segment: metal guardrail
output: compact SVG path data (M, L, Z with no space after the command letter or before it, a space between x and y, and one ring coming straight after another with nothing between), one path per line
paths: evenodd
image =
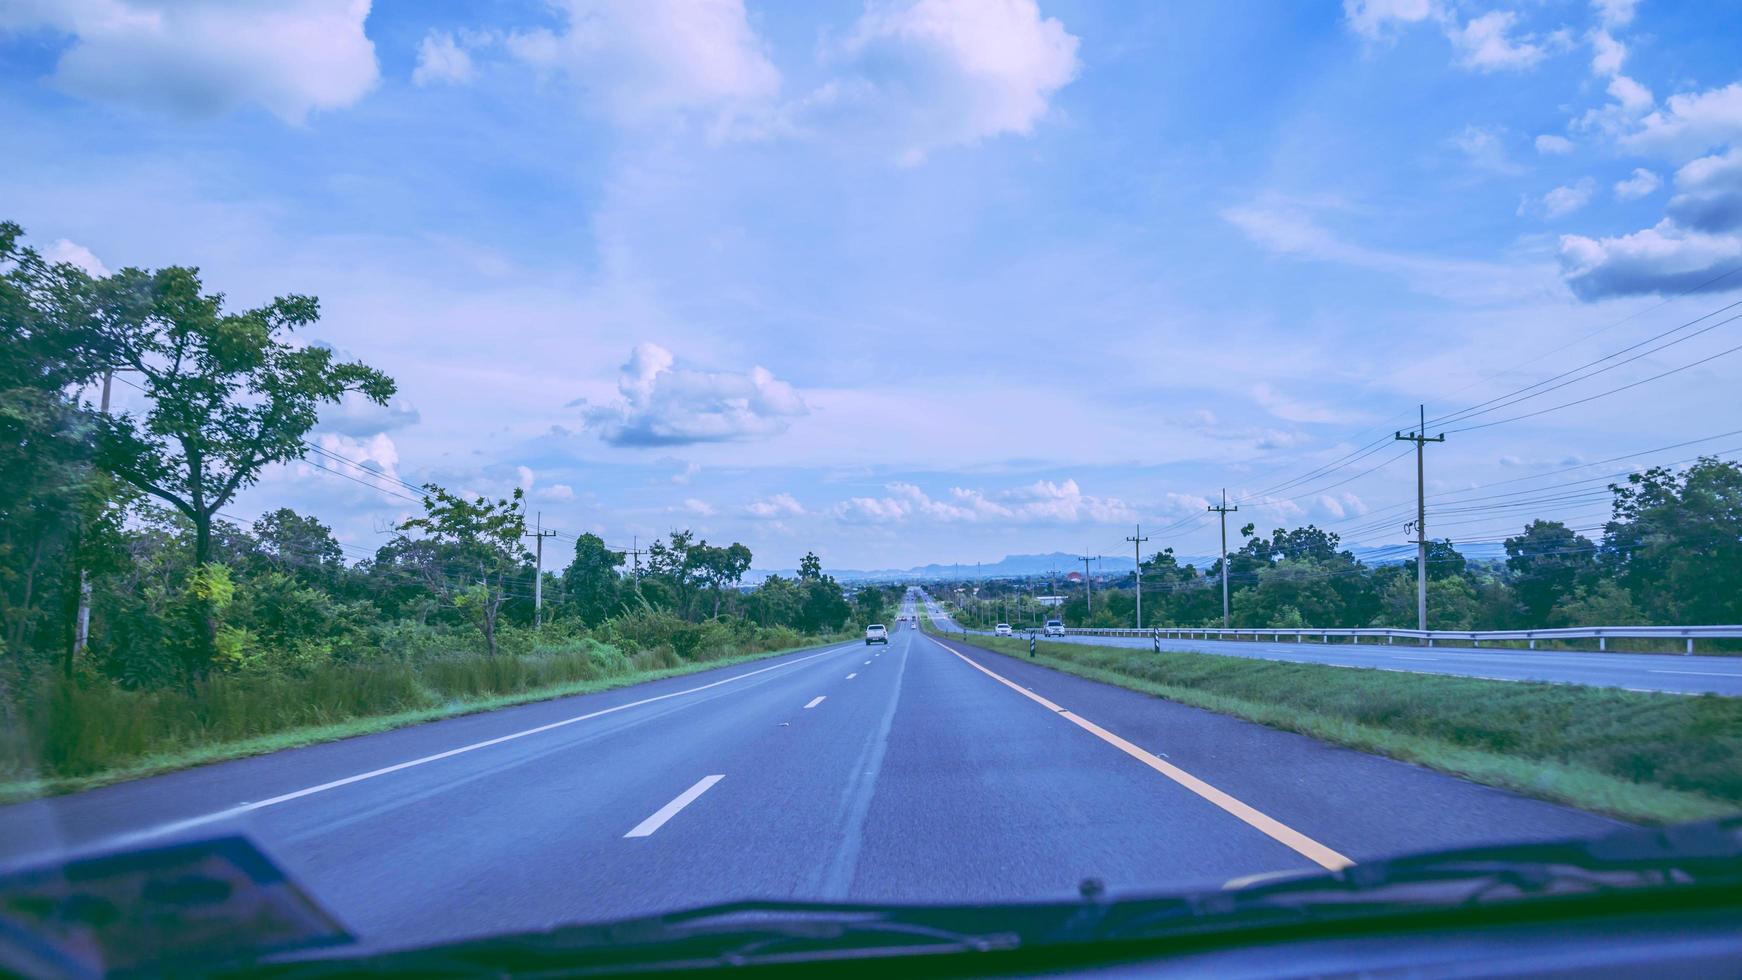
M1297 643L1312 637L1326 643L1340 637L1358 645L1364 637L1393 644L1402 639L1433 647L1437 642L1462 641L1480 647L1484 641L1527 641L1530 649L1535 649L1538 641L1596 639L1600 650L1606 650L1610 638L1639 638L1684 639L1686 654L1694 653L1696 639L1742 639L1742 625L1713 625L1709 626L1618 626L1489 631L1461 631L1378 628L1325 629L1261 628L1257 629L1183 628L1135 629L1067 628L1066 635L1185 639L1269 639L1279 643L1292 636Z

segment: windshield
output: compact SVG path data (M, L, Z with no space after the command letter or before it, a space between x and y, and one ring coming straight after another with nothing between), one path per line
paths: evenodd
M1742 25L1726 5L1617 0L1140 4L1067 0L518 0L450 3L70 1L0 8L0 617L0 876L90 856L241 837L348 937L398 947L752 901L973 906L1158 896L1457 848L1579 839L1742 812Z

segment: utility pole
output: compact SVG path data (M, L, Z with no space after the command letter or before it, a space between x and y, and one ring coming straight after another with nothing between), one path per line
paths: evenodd
M639 558L645 552L638 548L638 536L632 536L632 547L629 552L632 557L632 574L637 590L639 589L640 573Z
M91 606L91 586L87 569L80 568L80 587L73 648L73 660L85 650L88 644ZM108 415L109 411L114 370L111 368L104 373L100 404L100 410L103 415Z
M535 538L535 575L534 590L535 612L535 629L541 628L542 624L542 542L547 537L553 537L558 533L554 531L546 532L542 530L542 516L540 511L536 517L535 532L525 535Z
M1424 449L1426 442L1445 442L1445 433L1430 438L1425 436L1425 405L1419 407L1420 415L1418 432L1406 434L1400 431L1395 434L1395 441L1409 441L1415 443L1417 459L1418 491L1418 514L1415 524L1418 548L1418 630L1427 631L1427 569L1428 539L1425 524Z
M1099 555L1096 556L1084 556L1079 559L1085 564L1084 578L1086 590L1086 617L1092 617L1092 580L1089 562L1099 560Z
M1221 568L1224 630L1230 627L1230 621L1228 565L1226 543L1226 513L1238 512L1238 506L1228 507L1226 500L1226 492L1225 487L1222 491L1222 505L1208 507L1206 511L1219 513L1221 521Z
M1136 629L1142 630L1141 599L1141 543L1148 541L1147 537L1141 536L1140 523L1136 528L1136 534L1125 539L1134 544L1134 552L1136 560Z

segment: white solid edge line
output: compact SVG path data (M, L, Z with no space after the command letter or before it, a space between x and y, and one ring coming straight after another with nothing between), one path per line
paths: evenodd
M1663 669L1648 669L1649 673L1724 677L1736 679L1742 679L1742 673L1698 671Z
M852 644L829 649L699 686L655 696L595 711L335 780L250 803L149 828L96 839L81 847L114 847L178 832L404 770L647 704L695 693L848 649L852 649Z
M692 803L710 788L724 778L722 773L704 777L624 835L625 838L649 837L679 812Z
M808 710L816 707L826 699L826 696L817 696L805 705L804 708Z

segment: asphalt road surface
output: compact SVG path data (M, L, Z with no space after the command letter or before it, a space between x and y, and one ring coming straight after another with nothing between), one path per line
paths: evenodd
M1103 878L1114 897L1221 883L1235 877L1484 842L1591 835L1616 828L1614 821L1050 670L1016 659L928 638L904 621L884 647L852 642L619 690L533 704L222 764L0 809L0 862L13 867L62 850L123 846L243 831L370 946L385 946L636 915L737 899L994 902L1074 896L1082 878Z
M1411 672L1456 675L1508 681L1533 681L1615 687L1637 691L1742 696L1742 658L1692 655L1510 650L1439 646L1435 647L1245 641L1161 639L1163 651L1198 652L1263 659ZM1152 649L1154 640L1136 637L1068 636L1048 641ZM933 602L927 612L941 628L952 632L960 628Z

